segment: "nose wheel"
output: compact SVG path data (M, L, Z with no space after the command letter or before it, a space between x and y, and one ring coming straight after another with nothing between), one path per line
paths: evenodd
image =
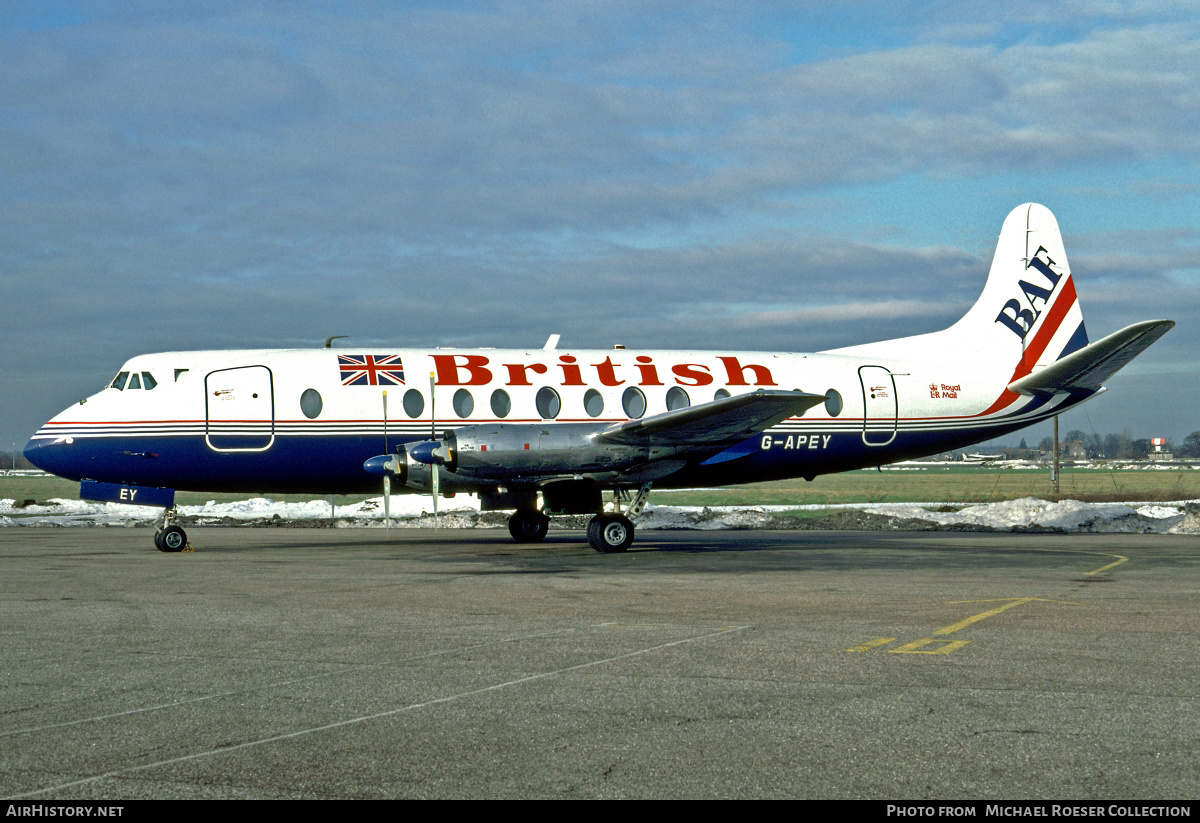
M175 509L171 508L164 511L155 522L156 531L154 537L155 546L159 551L167 553L176 553L191 549L186 534L183 528L173 522L178 514Z

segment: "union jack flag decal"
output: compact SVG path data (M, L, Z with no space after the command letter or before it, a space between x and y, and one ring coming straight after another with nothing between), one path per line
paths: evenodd
M342 385L404 385L404 375L401 357L397 355L367 355L337 355Z

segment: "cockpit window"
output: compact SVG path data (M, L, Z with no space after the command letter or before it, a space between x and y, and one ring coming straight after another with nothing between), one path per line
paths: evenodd
M122 371L110 382L110 387L122 391L127 389L132 390L142 389L151 390L157 386L157 382L150 373L144 371L140 373L136 372Z

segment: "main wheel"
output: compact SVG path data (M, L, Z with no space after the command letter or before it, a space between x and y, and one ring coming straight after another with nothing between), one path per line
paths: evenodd
M181 527L172 525L156 535L156 545L162 552L174 553L182 551L187 545L187 538L186 533Z
M597 551L603 553L624 553L633 542L635 529L633 522L623 515L612 513L605 513L594 516L589 523L587 531L589 544Z
M549 517L537 511L531 510L517 510L509 519L508 525L510 533L515 541L522 543L538 542L544 539L548 531Z

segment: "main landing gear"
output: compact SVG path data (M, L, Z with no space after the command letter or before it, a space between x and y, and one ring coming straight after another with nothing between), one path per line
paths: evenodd
M164 509L162 514L155 521L155 530L154 540L156 548L160 551L170 553L175 553L190 549L186 533L183 528L175 523L178 514L176 508Z
M590 521L587 530L588 541L592 548L601 553L621 553L627 551L634 539L635 533L634 521L643 511L647 503L652 483L647 481L640 488L632 500L626 505L624 513L620 512L622 499L626 494L618 488L614 494L614 511L597 514Z
M600 513L591 518L587 527L587 539L592 548L601 553L621 553L627 551L634 539L635 531L634 521L645 508L652 483L647 482L643 485L622 513L621 504L628 494L618 489L614 496L614 511ZM542 512L529 508L516 510L509 518L508 527L513 539L519 543L530 543L542 541L548 532L549 517Z
M519 543L525 543L540 542L547 534L549 522L549 517L541 512L530 509L518 509L509 519L509 531L515 541Z
M587 528L587 539L592 548L601 553L621 553L626 551L633 542L635 531L633 521L621 513L608 512L595 515L590 521Z

